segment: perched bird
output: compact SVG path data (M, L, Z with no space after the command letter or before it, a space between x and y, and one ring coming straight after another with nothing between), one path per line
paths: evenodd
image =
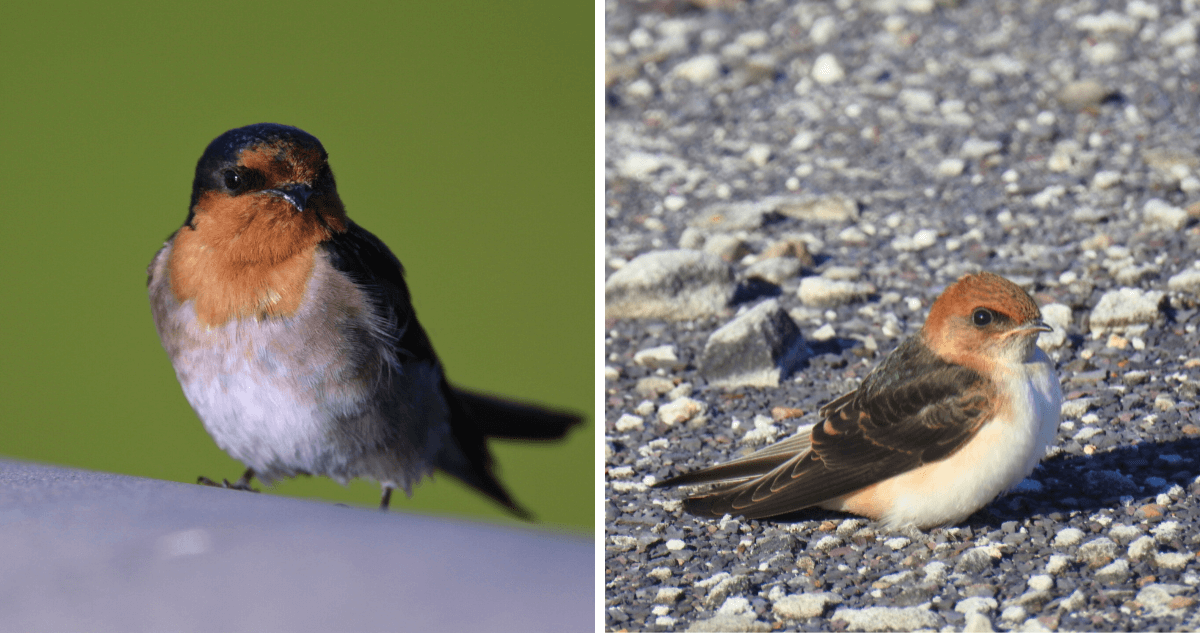
M486 438L537 440L561 438L581 417L513 402L451 386L411 303L400 262L379 239L350 220L339 197L327 153L317 138L295 127L263 123L230 130L213 140L197 163L189 210L183 226L170 237L148 267L149 296L156 328L187 399L218 446L248 467L240 481L225 486L248 490L255 475L265 482L301 474L324 475L343 483L360 476L382 484L381 508L386 510L394 487L411 494L413 484L440 468L524 518L530 517L495 477Z
M812 506L866 516L892 527L913 526L921 529L958 523L1030 474L1057 433L1062 397L1054 363L1035 345L1038 333L1051 329L1042 322L1039 308L1025 291L1002 277L987 272L963 276L939 295L919 333L904 341L852 391L820 408L820 421L788 439L731 462L659 482L658 487L720 482L719 488L687 500L684 507L693 513L720 517L727 513L752 518L772 517Z

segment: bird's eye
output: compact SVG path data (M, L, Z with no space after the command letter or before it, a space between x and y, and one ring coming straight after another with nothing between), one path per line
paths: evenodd
M992 323L994 316L991 310L984 308L976 308L972 315L972 320L974 325L980 327L984 327Z
M235 170L227 170L222 173L224 184L228 190L237 190L243 181L240 176Z

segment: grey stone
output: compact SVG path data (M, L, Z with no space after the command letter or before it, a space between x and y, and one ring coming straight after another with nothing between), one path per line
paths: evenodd
M846 621L848 630L863 631L911 631L919 629L938 628L943 621L940 617L928 610L917 607L872 607L861 609L838 609L831 619Z
M799 274L803 267L801 260L795 257L772 257L753 263L744 270L744 276L748 278L759 278L774 284L779 285L788 280L793 278Z
M821 277L805 277L801 281L798 291L798 295L802 303L808 306L823 307L830 307L849 303L863 299L875 292L875 288L871 283L832 280Z
M772 603L772 613L781 618L791 620L801 620L821 616L832 605L841 603L842 599L836 594L827 592L809 593L795 595L788 595Z
M1061 530L1057 533L1053 542L1054 546L1059 547L1066 547L1075 545L1081 542L1083 535L1083 531L1073 527L1069 527Z
M639 256L611 275L605 285L605 313L608 318L654 318L678 320L691 319L718 313L728 305L734 290L734 275L730 266L718 257L698 251L685 250L654 251Z
M1172 598L1192 590L1185 585L1181 585L1158 583L1151 583L1142 588L1137 594L1135 600L1143 606L1148 616L1159 617L1169 616L1176 617L1183 615L1184 608L1171 608Z
M1117 543L1106 537L1099 537L1081 545L1077 554L1078 560L1092 567L1101 567L1108 564L1116 557L1117 551Z
M837 194L824 196L795 196L781 200L773 211L785 216L819 223L834 224L858 220L858 203L845 195Z
M706 620L697 620L686 631L697 633L718 633L767 632L773 630L769 623L758 621L753 613L733 615L721 614Z
M700 372L711 385L732 388L741 386L774 387L803 359L807 349L798 327L776 300L772 299L763 302L721 327L709 336L699 363Z
M710 589L705 599L705 605L710 608L714 608L724 603L732 595L745 591L748 585L748 577L741 575L737 575L723 578Z
M1094 572L1094 577L1102 582L1111 583L1117 583L1122 582L1128 578L1129 574L1129 563L1124 559L1118 559L1113 562L1099 569Z
M649 376L638 380L633 390L638 394L644 397L655 397L669 392L675 387L675 383L671 379L659 376Z
M654 599L654 602L660 604L672 604L677 601L678 601L683 591L680 587L663 587L658 590Z
M994 565L999 555L994 549L982 546L968 549L962 553L956 565L956 570L972 573L982 571L989 568Z

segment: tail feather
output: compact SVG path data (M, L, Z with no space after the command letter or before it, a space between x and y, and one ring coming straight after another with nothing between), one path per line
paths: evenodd
M494 473L492 457L487 445L487 438L530 440L549 440L562 438L571 427L582 421L580 416L513 402L494 397L444 386L450 408L451 429L455 441L444 448L438 456L438 467L506 507L519 518L532 521L534 517L528 510L515 501Z
M695 485L710 483L734 483L761 476L771 471L800 454L806 453L811 447L811 426L800 429L797 434L786 440L771 445L741 458L722 464L684 474L655 483L652 487L669 487Z
M500 439L551 440L563 438L568 430L583 421L581 416L508 400L492 396L455 388L453 392L468 414L474 418L477 427L485 436Z

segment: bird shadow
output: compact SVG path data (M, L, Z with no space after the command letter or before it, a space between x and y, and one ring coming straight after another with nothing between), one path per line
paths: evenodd
M1090 455L1061 454L1043 461L1028 478L1039 483L1034 486L1019 485L1015 490L1003 495L969 517L965 524L974 527L996 527L1005 522L1039 516L1065 515L1075 511L1094 512L1105 509L1116 510L1120 514L1133 515L1140 506L1153 502L1157 495L1166 492L1175 484L1186 488L1195 475L1196 461L1190 455L1200 455L1200 438L1185 437L1161 442L1143 442L1133 445L1126 445Z

